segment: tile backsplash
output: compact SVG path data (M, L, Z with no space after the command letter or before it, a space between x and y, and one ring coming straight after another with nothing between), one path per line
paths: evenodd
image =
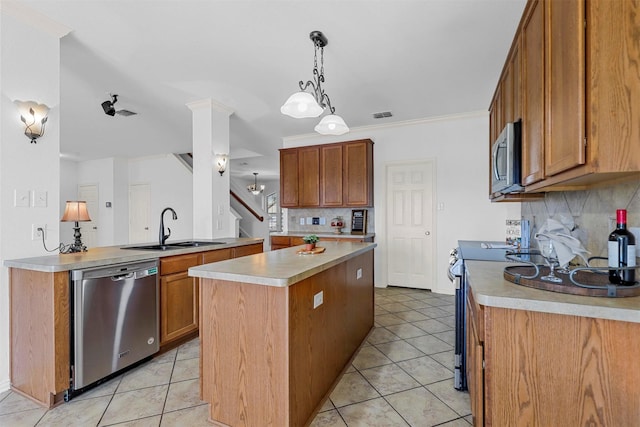
M301 232L299 231L318 233L333 233L334 229L330 225L332 219L336 217L342 217L345 227L341 230L345 235L351 232L351 226L352 208L323 208L291 209L288 210L288 230L292 232ZM326 225L300 224L300 218L307 218L310 217L321 217L326 219ZM367 209L367 233L374 233L374 209Z
M531 245L535 245L534 235L547 219L556 215L563 215L573 218L576 226L575 230L571 233L575 238L579 239L592 256L607 256L607 237L615 227L616 215L616 209L628 209L628 227L640 227L640 178L634 180L606 187L580 191L552 192L546 194L544 199L530 202L522 203L522 218L530 220L531 236Z

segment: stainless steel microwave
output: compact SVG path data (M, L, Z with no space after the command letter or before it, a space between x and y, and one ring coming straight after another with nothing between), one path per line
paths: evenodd
M499 193L505 194L522 192L524 188L521 184L521 156L522 152L521 143L521 119L515 122L507 124L493 144L492 149L492 167L491 190L492 194Z

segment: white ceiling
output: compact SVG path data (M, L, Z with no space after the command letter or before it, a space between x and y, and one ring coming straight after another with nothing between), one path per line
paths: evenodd
M312 133L318 119L294 119L280 114L280 106L298 87L298 81L312 79L313 45L308 36L312 30L321 30L329 40L325 53L325 89L337 111L351 128L487 109L526 0L343 0L337 1L275 0L19 0L25 5L72 29L61 41L61 151L76 158L133 157L173 152L191 152L191 113L185 104L208 97L235 110L230 121L232 175L249 178L255 170L264 179L278 176L278 153L283 137ZM137 111L138 116L106 116L100 105L112 93L120 94L116 108ZM391 110L393 117L374 121L371 113ZM349 140L348 133L335 140Z

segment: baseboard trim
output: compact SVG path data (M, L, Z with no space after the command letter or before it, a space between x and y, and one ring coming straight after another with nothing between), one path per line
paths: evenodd
M7 391L10 389L10 380L6 379L8 380L1 381L0 384L0 393Z

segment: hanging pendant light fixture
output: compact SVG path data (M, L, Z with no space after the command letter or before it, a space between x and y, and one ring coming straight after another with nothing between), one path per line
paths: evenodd
M254 172L254 184L249 185L247 186L247 190L253 194L255 196L256 196L263 192L265 188L265 185L259 185L258 187L257 181L257 177L258 173Z
M310 38L314 44L314 65L313 72L314 80L305 82L299 81L300 92L297 92L290 96L281 108L282 113L291 117L297 118L318 117L328 108L330 114L324 117L314 129L320 134L329 135L340 135L350 131L343 119L339 116L335 114L335 109L331 104L329 96L325 93L321 85L325 82L324 71L324 61L323 54L324 48L329 42L322 32L313 30L310 34ZM318 69L318 51L320 51L320 69ZM306 91L310 86L312 90L312 94Z

